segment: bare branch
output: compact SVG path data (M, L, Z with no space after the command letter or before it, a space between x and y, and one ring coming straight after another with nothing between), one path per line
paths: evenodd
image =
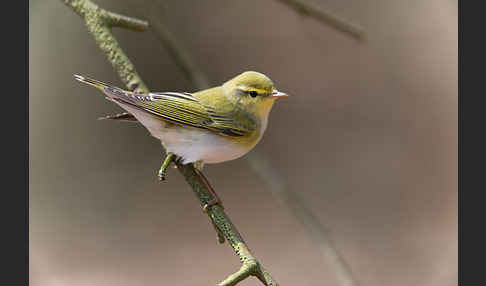
M222 285L234 285L249 276L256 276L264 285L271 286L278 285L268 272L266 272L253 255L248 248L241 235L224 211L222 207L218 205L215 205L208 209L208 215L224 236L230 245L240 258L243 265L243 269L250 269L247 276L246 272L242 272L242 268L237 272L224 280L222 283L231 283ZM192 165L183 165L178 162L175 162L178 169L186 179L195 194L199 199L202 207L213 199L205 183L204 184L205 179L201 178L202 174L195 170Z
M108 11L107 10L105 18L108 24L112 27L119 27L128 29L136 31L146 31L149 27L149 25L147 21L133 18L115 13Z
M269 185L269 189L276 198L289 209L299 222L303 224L307 230L315 244L319 246L319 250L333 268L340 286L358 286L358 283L353 274L350 267L338 250L333 244L328 231L320 222L313 212L306 205L298 195L287 188L284 178L272 167L268 161L263 158L261 154L256 154L256 152L250 152L246 157L254 171L262 177Z
M188 79L199 89L205 89L210 87L210 83L208 79L195 62L191 59L189 55L175 37L169 30L165 24L159 19L153 21L152 25L157 37L161 41L177 64L182 70Z
M272 279L268 273L261 266L258 261L256 261L244 243L239 243L237 246L237 251L243 264L238 271L230 275L217 286L232 286L245 279L249 276L254 276L258 278L264 285L271 286L277 285Z
M219 282L218 286L232 286L245 279L250 275L251 270L249 265L243 264L240 269L236 272L230 275L224 280L220 283Z
M317 20L323 24L329 25L337 30L348 34L357 39L362 39L365 37L365 33L363 29L355 24L350 23L343 19L333 14L313 5L313 4L305 2L301 0L276 0L285 4L300 14L306 16L311 17Z

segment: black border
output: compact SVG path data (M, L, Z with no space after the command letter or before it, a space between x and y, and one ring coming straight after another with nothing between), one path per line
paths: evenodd
M3 264L2 279L2 284L23 285L29 285L29 246L28 235L29 231L28 216L28 156L29 152L28 143L28 112L29 108L28 101L28 73L29 1L13 1L9 3L8 13L1 20L4 28L2 32L2 70L4 74L2 88L2 127L1 138L3 155L1 160L2 172L2 204L0 216L2 220L1 230L2 246L2 260Z
M459 70L458 81L459 91L458 100L459 140L458 144L459 166L458 172L459 186L458 197L459 233L458 237L459 247L459 260L458 271L459 285L483 285L485 280L484 275L485 248L486 236L484 229L484 219L485 201L481 197L486 193L484 163L486 159L484 148L486 147L485 132L486 97L485 93L486 73L486 45L484 39L484 11L480 6L481 1L459 1L458 12L458 66Z

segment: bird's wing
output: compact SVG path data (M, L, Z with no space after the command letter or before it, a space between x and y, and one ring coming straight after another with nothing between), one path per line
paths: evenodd
M232 107L230 111L226 109L226 112L216 111L221 109L217 108L211 105L206 103L204 106L213 122L212 122L211 126L220 130L221 134L234 137L243 136L248 136L257 129L256 121L254 117L250 116L250 114L244 111L239 108Z
M170 92L139 94L121 89L112 85L80 75L74 75L75 79L79 81L97 88L101 90L107 95L109 99L123 104L127 104L145 112L149 113L162 119L176 124L189 126L211 130L221 135L236 137L241 136L247 136L256 130L256 122L248 114L239 109L228 106L228 102L220 102L228 108L224 108L225 112L223 113L207 100L203 102L199 98L190 93ZM130 120L133 117L123 114L120 116L109 117L112 118L125 118Z
M166 92L143 94L138 94L125 91L116 90L111 98L122 103L128 104L172 123L199 128L207 129L222 135L234 137L247 136L256 129L250 124L235 124L233 113L219 113L210 106L204 104L196 97L189 93L171 92ZM105 92L109 91L105 89Z

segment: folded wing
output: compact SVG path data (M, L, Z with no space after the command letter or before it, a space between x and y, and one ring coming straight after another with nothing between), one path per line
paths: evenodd
M240 115L238 122L234 119L236 115L232 112L228 113L218 113L214 107L208 106L200 102L198 98L189 93L169 92L142 94L138 94L118 89L110 89L104 89L105 93L110 93L110 98L121 103L128 104L162 119L170 122L176 124L188 126L210 130L224 136L238 137L243 136L249 136L256 128L256 124L250 120L242 120Z

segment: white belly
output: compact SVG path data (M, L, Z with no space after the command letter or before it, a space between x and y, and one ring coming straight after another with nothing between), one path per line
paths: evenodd
M160 139L166 147L168 151L173 153L183 158L183 163L189 163L201 160L205 163L217 163L232 160L240 157L247 153L252 147L246 147L222 136L214 134L209 131L197 129L189 127L188 128L176 126L171 126L170 128L166 128L167 131L155 137Z
M116 102L120 106L135 116L139 122L147 128L152 135L160 140L166 148L168 152L171 152L182 158L184 164L195 162L200 160L206 163L217 163L236 159L242 156L252 149L259 140L256 140L255 144L249 146L245 146L223 136L218 135L210 131L202 129L190 127L183 127L172 124L168 124L164 121L156 118L144 112L127 105Z

